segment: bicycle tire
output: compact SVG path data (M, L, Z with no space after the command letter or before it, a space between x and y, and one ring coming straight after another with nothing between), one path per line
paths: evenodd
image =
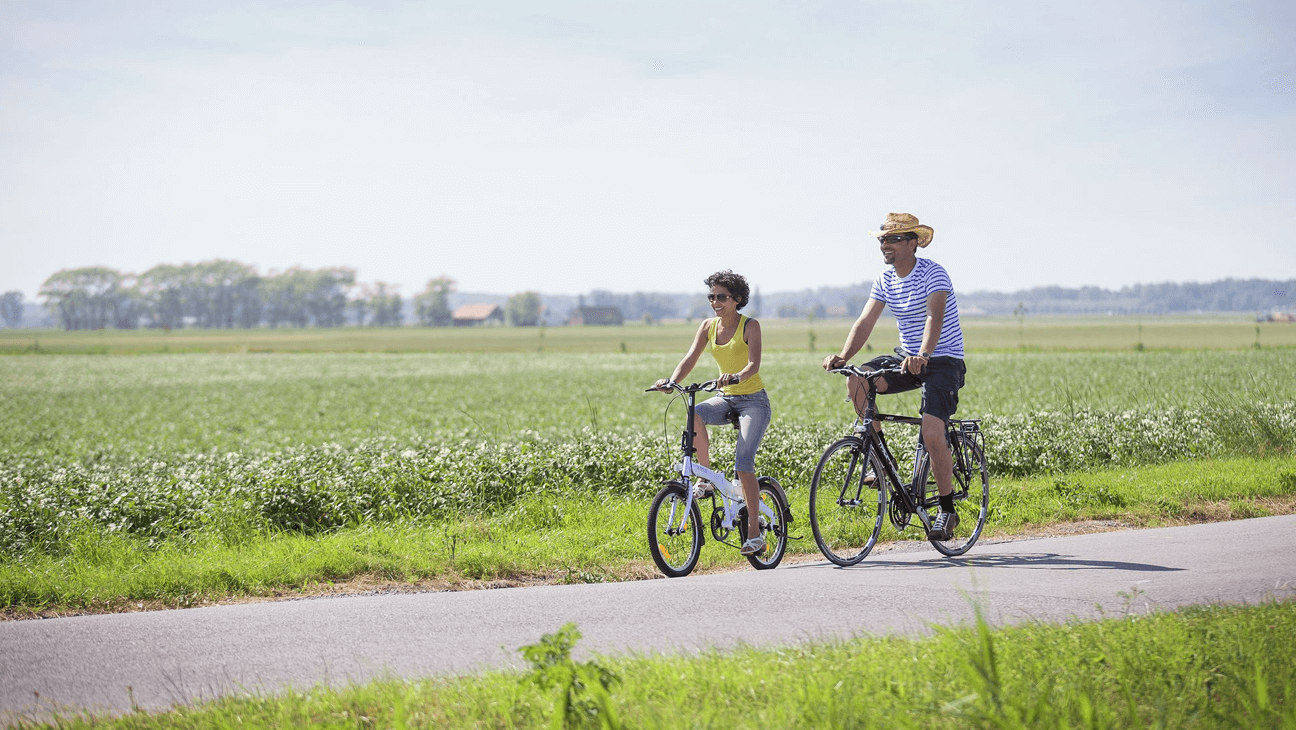
M961 434L953 432L950 445L953 468L953 486L955 498L955 509L959 516L959 523L952 538L946 542L928 538L933 547L946 556L956 556L964 554L975 544L983 530L989 507L989 490L988 469L980 445L963 438ZM924 480L924 504L930 506L938 505L938 489L931 475L930 456L925 453L922 468Z
M745 556L753 567L758 570L766 570L776 568L785 554L788 536L786 518L790 511L779 489L773 486L768 477L761 477L759 491L759 500L767 506L774 515L773 521L763 514L759 516L761 533L766 539L766 548L757 554ZM745 504L738 512L738 528L742 541L747 540L747 508Z
M887 512L886 505L891 483L877 456L859 436L848 436L828 446L815 468L809 495L809 515L814 538L823 555L838 566L852 566L862 561L875 546ZM869 474L875 475L873 484L865 483Z
M687 522L682 520L684 506L687 500L687 494L683 485L672 483L662 488L653 499L649 511L647 521L649 547L654 562L664 575L671 578L687 576L697 564L702 544L704 527L696 500L692 504ZM685 528L678 532L678 526L683 523Z

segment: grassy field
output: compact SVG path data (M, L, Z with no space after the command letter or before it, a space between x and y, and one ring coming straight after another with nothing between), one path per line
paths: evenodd
M456 353L515 352L639 353L644 352L682 352L698 323L672 322L650 326L635 321L619 327L465 328L382 328L211 330L109 330L83 331L0 329L0 354L262 353L267 352L433 352ZM1257 323L1249 316L1204 315L1169 317L1091 317L1069 316L1029 317L1020 322L1012 317L970 317L963 320L968 351L1038 350L1043 351L1113 351L1143 349L1229 349L1296 346L1296 325L1285 323ZM851 325L850 319L796 320L762 319L767 350L818 352L821 356L839 347ZM878 325L879 343L895 340L893 320L885 319Z
M685 656L573 659L569 652L574 635L556 631L542 647L530 672L492 672L478 676L410 682L382 681L337 690L323 687L276 696L232 697L152 715L141 712L110 720L75 717L60 718L56 727L153 728L437 727L442 728L582 727L651 728L998 728L1006 730L1053 728L1290 728L1296 726L1296 665L1282 649L1296 640L1296 614L1288 603L1249 607L1206 607L1171 613L1141 614L1134 610L1105 621L1054 626L1032 624L992 631L985 624L945 630L925 638L863 637L852 640ZM570 696L572 711L565 718L557 696ZM587 689L571 685L571 676L583 676ZM542 670L536 660L550 660L552 669ZM1129 609L1139 604L1132 594Z
M319 584L374 581L440 585L486 580L613 580L650 575L642 523L649 498L668 469L682 411L678 405L662 421L667 397L641 389L674 365L674 353L538 353L357 353L15 357L0 361L0 604L10 616L133 605L187 605L234 596L314 591ZM1296 350L1247 349L1231 351L997 352L973 354L961 411L985 417L994 481L992 535L1058 522L1097 519L1142 525L1287 512L1296 487L1291 457L1296 431ZM764 366L776 418L758 458L758 470L780 477L804 523L806 491L816 457L851 421L839 377L823 373L810 353L775 352ZM711 547L703 555L709 568L738 564L732 551ZM732 434L722 429L716 436L717 464L730 466ZM894 411L916 410L916 393L889 399Z
M380 588L435 590L550 582L595 582L653 577L643 525L649 498L670 465L683 410L641 389L674 366L691 327L556 328L541 330L372 330L149 333L43 333L39 350L0 336L0 351L33 355L0 358L0 612L6 618L191 606L252 597L323 595ZM1083 320L976 321L969 329L969 377L959 414L984 417L993 474L992 509L984 539L1048 531L1065 522L1084 530L1168 525L1296 512L1296 352L1285 325L1264 325L1258 349L1250 322L1200 319L1143 322ZM635 728L687 716L693 726L886 727L1293 727L1293 664L1270 648L1296 632L1289 604L1238 609L1210 609L1081 625L944 632L925 640L878 639L678 658L604 660L622 679L601 707ZM412 684L386 683L265 698L236 698L156 716L138 714L112 722L113 727L445 726L504 727L548 724L553 696L525 677L508 673ZM816 556L806 520L806 490L818 453L852 421L840 380L817 367L824 353L843 336L847 323L772 322L764 373L776 415L757 462L786 485L796 514L791 560ZM746 565L734 550L707 543L700 570L724 570ZM717 465L731 467L732 433L715 434ZM888 411L915 412L916 393L886 399ZM887 526L883 540L918 539Z

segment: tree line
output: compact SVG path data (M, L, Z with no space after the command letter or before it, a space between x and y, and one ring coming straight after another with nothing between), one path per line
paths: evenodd
M262 276L248 263L219 259L192 264L161 264L141 274L128 274L104 266L61 270L46 280L38 293L63 329L211 328L296 327L335 327L349 323L372 326L399 326L404 324L405 303L397 286L383 282L357 283L355 269L345 267L295 268ZM448 296L456 283L447 276L433 278L413 300L413 311L420 324L434 326L452 323ZM8 323L11 299L7 293L0 307Z

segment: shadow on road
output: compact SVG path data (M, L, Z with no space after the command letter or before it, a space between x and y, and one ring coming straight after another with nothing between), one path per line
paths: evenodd
M865 569L878 570L901 569L938 569L967 567L988 568L1014 568L1064 570L1112 570L1142 572L1178 572L1186 569L1141 563L1080 559L1073 556L1050 553L995 555L978 555L970 557L944 557L913 561L880 560L871 562L867 560L855 566L836 569ZM788 569L811 567L812 563L788 567ZM821 568L823 564L814 564Z

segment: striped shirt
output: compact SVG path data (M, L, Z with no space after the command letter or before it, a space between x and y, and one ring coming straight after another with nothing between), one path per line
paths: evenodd
M939 291L948 292L942 329L933 356L964 357L962 333L957 308L957 303L951 280L943 267L931 260L917 258L914 269L905 277L899 277L893 266L883 271L874 282L870 294L870 298L883 302L896 318L903 350L911 356L920 352L927 311L926 306L929 295Z

